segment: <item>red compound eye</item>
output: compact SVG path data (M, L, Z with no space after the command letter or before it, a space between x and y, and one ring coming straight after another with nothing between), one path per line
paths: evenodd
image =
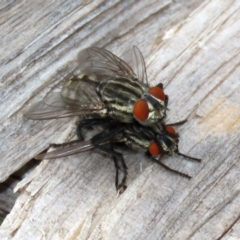
M175 129L171 126L166 126L166 131L171 134L176 134L176 133Z
M148 148L148 152L149 151L151 155L156 157L160 155L161 155L161 151L158 145L155 141L152 141L149 146Z
M160 87L151 87L148 91L150 94L159 99L163 101L165 101L165 95L163 91Z
M149 112L149 110L148 105L146 101L142 99L137 100L134 106L133 113L136 119L143 121L144 121L148 118Z

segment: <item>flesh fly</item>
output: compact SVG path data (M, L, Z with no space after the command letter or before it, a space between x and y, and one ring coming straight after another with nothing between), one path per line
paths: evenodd
M78 56L78 74L66 80L60 93L54 93L45 98L31 107L24 115L27 118L36 120L53 119L78 116L84 119L79 122L77 129L79 139L68 143L61 144L56 150L43 154L37 155L35 159L53 159L68 156L92 149L97 148L113 156L116 172L116 187L121 193L126 189L127 169L122 153L113 150L116 145L123 144L137 151L142 150L147 153L158 163L165 167L165 168L189 178L190 176L172 169L165 165L160 161L162 156L177 154L193 160L200 161L199 159L193 158L180 153L178 149L178 144L179 136L171 126L164 125L164 121L168 102L168 96L164 93L162 83L150 88L148 83L146 69L142 54L137 47L133 47L133 66L131 67L124 61L105 49L99 48L88 48L80 52ZM90 126L101 125L104 129L88 141L82 141L80 134L82 127ZM121 169L123 173L123 178L119 182L119 172Z
M120 143L124 144L130 148L137 151L144 151L153 160L167 169L178 174L188 178L192 178L188 175L177 171L169 167L161 162L161 158L165 155L179 155L192 160L200 162L200 159L188 156L179 152L178 147L179 135L172 126L161 124L155 125L155 128L143 126L137 123L130 124L120 123L111 119L86 119L79 122L78 126L79 130L83 127L98 125L104 125L104 129L88 141L82 141L82 139L77 140L67 143L57 145L58 149L52 151L44 154L40 154L35 157L37 159L53 159L67 156L79 153L93 149L98 149L113 156L116 172L115 184L118 191L121 193L126 189L127 174L127 166L124 160L122 153L114 150L114 147ZM119 181L119 173L120 169L123 173L122 181Z
M166 112L168 100L168 96L164 93L162 84L152 87L149 86L147 76L145 63L142 54L138 48L134 46L132 52L134 64L132 68L124 61L105 49L92 47L82 50L78 56L78 70L80 74L74 76L66 81L60 95L56 94L51 95L42 101L34 105L29 111L25 113L25 117L38 120L45 119L61 118L65 117L97 114L102 117L109 117L120 122L127 123L138 122L142 125L150 125L161 122L166 116Z

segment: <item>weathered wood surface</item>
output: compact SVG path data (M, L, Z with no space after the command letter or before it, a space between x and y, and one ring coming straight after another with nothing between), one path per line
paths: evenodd
M240 187L239 182L240 134L240 70L239 66L240 34L240 1L218 1L205 1L196 11L192 12L200 1L191 1L188 8L184 8L184 2L158 1L149 3L124 1L92 2L84 1L82 5L72 2L64 2L58 6L51 2L36 5L12 3L9 7L18 12L11 15L5 8L6 14L1 20L3 30L2 69L1 100L8 103L1 104L1 138L5 139L1 147L1 179L3 180L51 142L63 141L75 125L69 126L65 132L61 135L66 126L63 121L27 121L23 119L22 112L29 103L44 97L55 83L49 83L57 71L74 58L79 50L91 45L103 46L120 56L130 44L135 44L143 51L152 85L160 81L164 84L166 92L170 97L168 122L173 122L187 117L189 121L178 129L180 133L180 151L202 158L203 162L199 164L176 157L168 157L164 161L171 166L194 176L190 181L163 169L155 164L148 161L140 153L126 156L129 168L128 189L119 198L115 198L114 180L114 167L109 157L96 152L91 152L52 161L44 161L26 178L15 188L21 192L12 211L5 220L0 229L0 239L170 239L240 239L239 227ZM20 24L21 28L16 27L12 34L7 35L7 19L18 21L21 15L24 24ZM189 12L193 13L184 21ZM140 162L143 168L140 172Z
M56 141L56 128L59 135L66 127L65 123L70 120L61 121L57 121L38 122L25 120L22 115L27 106L44 97L62 78L60 70L69 67L69 61L73 60L81 49L91 46L106 47L120 56L129 46L136 45L143 49L146 57L157 51L164 31L186 17L200 1L192 1L191 5L180 1L174 4L169 0L162 0L149 3L130 1L75 1L48 1L47 5L40 1L30 2L14 2L2 3L1 28L1 83L0 96L1 101L0 138L4 140L4 145L1 146L0 165L1 172L0 181L4 181L10 174L18 169L37 153L47 147L50 142Z
M10 213L14 205L16 200L20 193L21 192L14 192L13 190L19 182L27 176L34 168L40 164L40 161L35 160L31 160L20 169L9 177L5 182L0 183L0 224L2 221L6 216L6 215Z

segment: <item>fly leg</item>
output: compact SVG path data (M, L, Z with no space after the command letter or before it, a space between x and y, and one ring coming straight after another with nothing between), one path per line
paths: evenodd
M117 190L119 194L123 193L127 187L126 184L128 172L127 171L127 167L123 157L122 154L114 150L113 145L114 144L110 142L118 135L121 134L125 127L125 124L119 126L119 122L116 127L115 125L117 124L111 120L108 124L108 127L102 132L98 134L92 138L92 144L97 148L103 151L112 155L116 171L115 181L115 185ZM110 146L108 147L98 144L105 140L109 140ZM119 175L120 169L123 176L121 177L121 181L119 181ZM111 130L111 126L116 128L112 128Z
M100 125L104 127L108 126L110 124L114 124L118 123L114 120L110 118L105 118L93 117L91 118L81 119L83 120L79 121L78 125L80 125L82 127L91 127L96 125L98 126Z
M165 107L166 105L165 113L166 115L167 105L168 107L168 102L169 100L168 95L165 95ZM156 86L162 89L163 90L164 90L163 85L164 84L160 83Z
M165 105L167 109L169 99L168 95L165 95Z
M87 128L92 129L92 127L97 126L101 126L105 128L106 129L112 125L115 125L116 123L116 121L110 118L101 118L95 115L92 115L92 117L88 118L81 119L78 123L77 126L77 135L78 139L84 140L82 133L82 128Z
M49 148L60 148L76 143L80 142L84 140L81 130L81 128L80 130L78 125L77 127L77 140L75 140L59 144L54 144L56 143L49 144Z
M189 159L193 161L201 162L203 160L201 159L190 156L187 155L180 152L179 152L178 148L175 152L176 154L183 157L187 159Z
M123 157L122 154L114 150L112 145L111 143L110 147L103 146L96 143L94 143L94 146L98 149L102 151L112 155L115 167L116 172L115 179L115 185L117 190L119 194L121 194L125 191L127 187L126 184L128 173L128 169ZM120 171L121 171L123 175L121 179L121 181L119 181L119 175Z
M128 170L123 157L117 158L117 157L113 155L113 158L116 171L115 181L115 185L117 190L119 194L122 194L126 189L127 188L126 183L128 174L127 170ZM119 182L119 171L122 170L123 174L123 175L120 185ZM119 162L120 162L122 167L119 166Z
M183 177L185 177L189 179L193 178L187 174L183 173L171 168L160 161L153 158L151 158L152 160L163 167L167 170L179 175Z
M108 128L111 126L116 124L116 121L113 120L109 118L91 118L89 119L83 119L78 122L77 127L77 140L75 140L68 142L60 144L50 144L49 147L58 148L64 147L69 145L83 141L84 141L84 138L82 132L82 128L87 127L85 128L96 126L94 125L101 126L105 126L103 127ZM101 136L101 134L97 134L95 137L99 136L100 138ZM102 132L105 133L105 131ZM114 132L113 132L114 134L116 133ZM94 137L93 138L94 140Z
M76 132L77 136L77 140L75 140L59 144L51 144L50 143L49 148L51 147L56 148L60 148L76 143L83 141L84 141L84 140L81 129L82 128L79 124L80 120L77 124L77 128Z
M185 119L183 120L178 122L167 124L166 125L174 126L181 125L187 122L187 119Z
M154 161L163 167L167 170L179 175L185 177L189 179L193 178L187 174L183 173L171 168L170 167L166 165L161 162L154 159Z
M83 129L81 128L85 126L81 126L81 122L80 120L77 124L77 131L76 129L77 140L70 141L65 143L59 144L51 144L50 143L49 148L51 147L56 148L60 148L76 143L83 141L84 141L84 137L83 137L81 129Z

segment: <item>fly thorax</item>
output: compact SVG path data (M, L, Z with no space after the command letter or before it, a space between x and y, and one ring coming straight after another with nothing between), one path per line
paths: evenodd
M127 141L125 143L127 146L134 150L139 151L145 151L147 150L150 143L150 141L149 140L144 138L140 135L139 136L136 134L132 134L134 135L129 134L128 136L127 134Z
M137 82L130 79L124 78L118 78L105 80L100 81L97 87L97 91L102 100L106 105L109 111L109 114L112 118L122 122L133 122L133 108L135 103L142 95L144 90L142 86Z

